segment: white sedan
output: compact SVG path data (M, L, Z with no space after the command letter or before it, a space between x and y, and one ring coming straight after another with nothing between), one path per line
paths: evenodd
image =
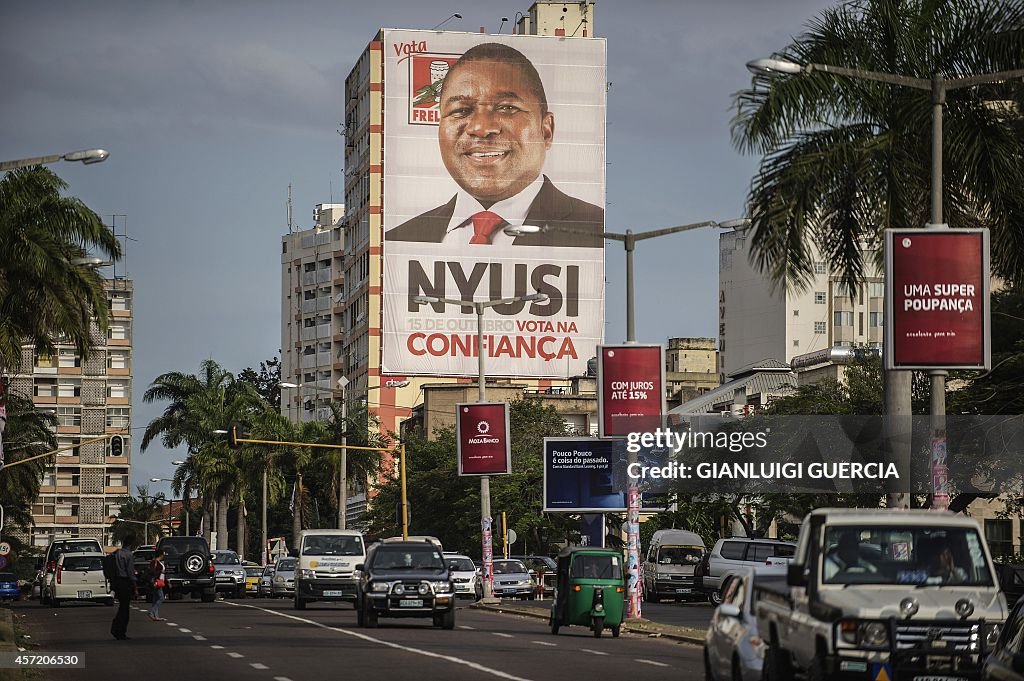
M715 611L707 628L704 647L705 678L709 681L723 681L730 680L757 681L761 679L765 645L759 634L754 610L753 591L754 582L772 579L785 579L783 571L757 572L750 568L737 568L723 577L721 591L722 601Z
M103 553L95 552L67 552L60 555L57 561L56 568L52 581L44 587L46 591L42 602L58 607L64 602L77 601L95 602L110 606L114 605L114 596L103 574Z

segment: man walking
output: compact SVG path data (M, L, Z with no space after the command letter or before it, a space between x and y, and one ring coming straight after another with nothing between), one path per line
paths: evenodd
M133 550L137 544L134 534L128 533L123 539L121 548L116 552L114 558L116 573L111 587L120 605L111 625L111 633L117 640L128 640L127 631L129 620L131 600L138 597L136 578L133 565Z

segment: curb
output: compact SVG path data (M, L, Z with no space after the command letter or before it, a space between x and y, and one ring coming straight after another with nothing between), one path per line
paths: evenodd
M0 652L17 652L18 648L16 642L16 638L13 621L13 613L9 607L0 607ZM0 668L0 681L20 681L24 678L22 670L18 669L6 669Z
M703 645L705 640L705 634L703 630L658 623L641 618L632 620L628 619L623 622L622 627L624 631L652 636L698 645ZM549 618L549 614L534 608L519 607L512 605L486 605L479 602L466 606L471 608L490 611L505 614L512 614L545 620Z

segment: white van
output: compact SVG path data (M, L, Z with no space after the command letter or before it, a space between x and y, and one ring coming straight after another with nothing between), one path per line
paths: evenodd
M354 530L322 529L309 529L301 532L296 543L298 551L294 580L295 584L294 607L299 610L305 609L307 603L317 601L348 601L356 604L356 579L354 574L356 565L365 562L365 547L362 534Z
M703 596L694 590L694 570L704 556L706 548L701 537L696 533L683 530L665 529L654 532L643 567L645 601L656 602L663 598L672 598L676 600L703 599Z

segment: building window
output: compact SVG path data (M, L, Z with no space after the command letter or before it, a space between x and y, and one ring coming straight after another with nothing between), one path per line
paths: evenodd
M815 321L814 324L814 334L826 334L826 323L822 321Z
M833 324L836 326L853 326L853 311L837 311L833 313Z
M108 369L128 369L128 354L121 352L111 352L107 358L107 365Z
M81 383L62 383L57 386L59 397L81 397Z
M108 473L106 477L106 486L111 487L128 487L128 473Z
M869 312L869 327L874 328L883 327L883 312Z
M884 284L881 282L868 282L868 294L870 298L884 298Z
M70 499L62 498L58 498L55 508L55 516L79 516L79 504L75 503Z
M81 409L78 407L58 406L56 415L57 419L58 426L81 426Z
M75 487L79 486L80 478L80 472L73 470L59 470L56 475L56 482L57 486L71 487Z
M986 541L994 558L1003 557L1008 557L1013 555L1012 529L1012 521L1008 519L984 519L984 531Z
M126 383L116 382L110 382L107 387L107 398L128 398L128 386Z
M826 304L826 293L821 291L814 291L814 304Z
M797 339L792 341L792 347L799 347L799 339Z
M60 349L58 352L58 366L63 368L76 367L81 367L81 358L74 349Z
M35 397L45 397L52 398L57 396L57 385L53 380L37 379L34 385L33 393Z
M129 311L129 306L128 297L122 293L113 293L109 301L110 305L109 306L111 311Z
M106 424L108 427L119 428L127 428L129 424L130 408L126 407L112 407L107 409Z
M798 317L800 312L799 309L794 309L792 312L792 316L797 317Z
M55 483L55 475L54 470L51 469L44 471L41 483L42 486L53 486Z
M128 325L124 324L111 324L108 328L107 338L111 340L127 340L129 336L129 332Z
M75 457L80 456L80 447L78 437L70 440L58 439L58 448L62 450L55 454L59 457Z
M43 353L37 353L35 359L35 366L42 368L56 368L57 364L55 358L51 355Z
M110 517L117 516L120 512L121 508L121 504L115 502L105 503L104 510L105 516Z
M826 263L823 261L815 261L814 264L814 274L826 274Z

